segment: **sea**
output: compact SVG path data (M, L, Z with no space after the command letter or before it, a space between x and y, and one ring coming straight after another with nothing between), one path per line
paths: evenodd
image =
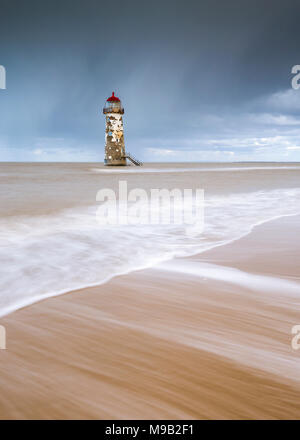
M300 214L300 164L295 163L149 163L139 167L106 167L99 163L0 163L0 317L18 309L46 298L89 286L101 284L119 275L142 269L149 268L174 259L194 255L239 239L250 233L255 226L280 217ZM98 192L104 189L113 190L118 201L120 181L125 182L129 191L133 189L144 189L149 195L152 189L167 189L192 190L191 205L197 188L204 191L203 216L203 227L198 233L188 234L186 224L164 223L123 224L113 223L101 224L97 215L100 202L96 200ZM176 205L173 209L184 209Z

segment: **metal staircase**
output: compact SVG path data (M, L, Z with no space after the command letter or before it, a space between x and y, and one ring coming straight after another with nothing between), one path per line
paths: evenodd
M143 163L134 157L128 152L127 151L124 157L129 160L135 165L138 166L142 166L143 164Z

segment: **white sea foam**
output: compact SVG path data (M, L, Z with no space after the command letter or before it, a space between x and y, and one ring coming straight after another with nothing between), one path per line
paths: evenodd
M225 171L234 172L239 171L276 170L300 170L300 166L285 166L280 165L276 166L235 166L209 167L205 166L184 168L185 167L171 168L157 168L137 167L133 166L129 167L109 168L92 168L89 170L93 173L112 174L125 174L127 173L132 174L147 173L176 173L181 172L185 173L196 172L216 172Z
M95 215L97 207L71 209L50 215L30 217L6 217L0 221L0 316L44 298L83 287L100 284L117 275L152 266L175 257L182 257L198 253L235 240L249 233L254 226L273 218L300 213L300 188L266 191L205 198L205 231L199 235L187 235L185 225L99 225Z
M263 292L270 292L273 294L278 294L281 296L283 292L296 299L298 304L300 300L300 283L291 280L281 279L283 278L250 273L242 271L238 269L204 262L191 261L185 260L176 261L162 263L159 267L162 269L173 272L189 275L206 279L210 279L244 287L251 290Z

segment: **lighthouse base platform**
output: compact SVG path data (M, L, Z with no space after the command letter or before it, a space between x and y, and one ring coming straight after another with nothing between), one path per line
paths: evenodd
M126 166L127 164L126 159L119 159L115 160L111 159L104 159L104 165L107 166Z

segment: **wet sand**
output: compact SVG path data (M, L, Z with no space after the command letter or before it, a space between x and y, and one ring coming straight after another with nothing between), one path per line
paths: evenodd
M300 352L291 349L291 327L300 323L299 239L300 235L299 217L285 217L256 227L251 234L230 244L216 248L196 256L118 277L103 285L84 289L40 302L1 318L0 324L5 325L7 333L7 350L0 350L0 419L191 419L298 419L300 415ZM207 277L193 273L205 263L210 271Z

